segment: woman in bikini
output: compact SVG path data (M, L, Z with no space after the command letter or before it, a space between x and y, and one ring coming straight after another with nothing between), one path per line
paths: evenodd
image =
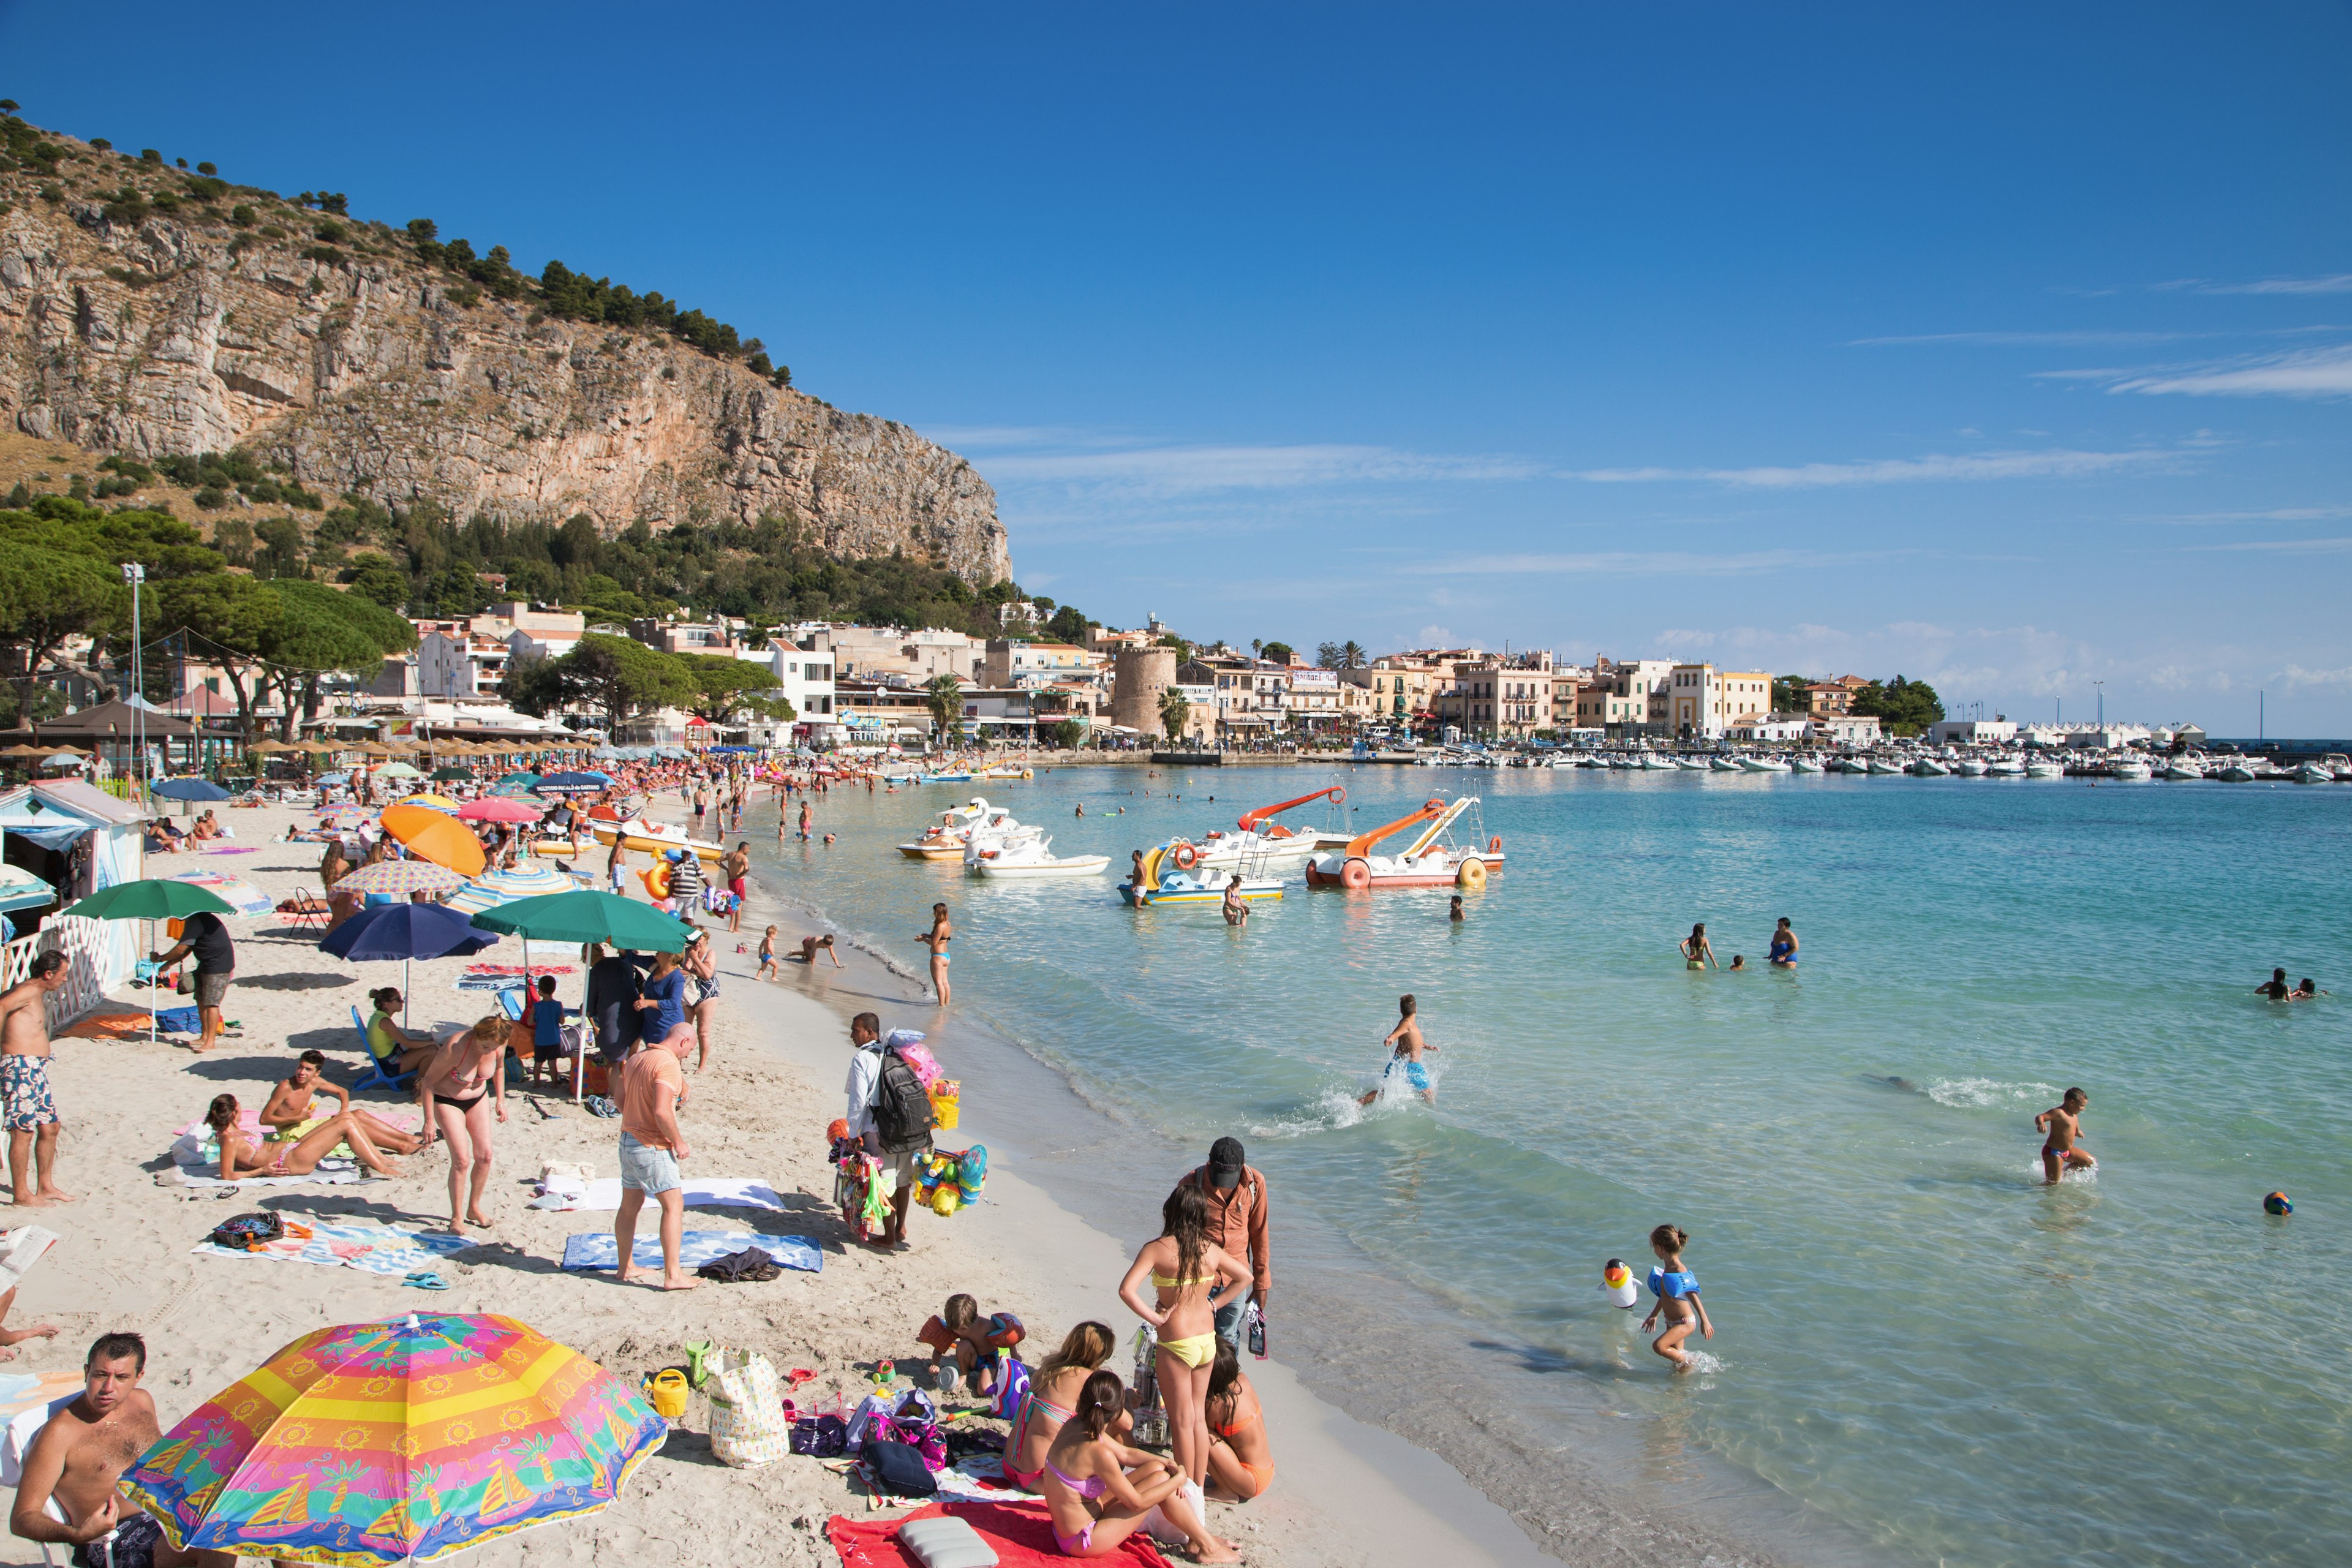
M1252 1384L1240 1367L1237 1348L1220 1338L1211 1371L1205 1413L1212 1441L1209 1458L1210 1479L1207 1495L1221 1501L1243 1502L1262 1494L1273 1479L1275 1467L1260 1405Z
M1686 962L1686 970L1703 970L1710 963L1717 963L1706 932L1706 926L1702 922L1694 925L1690 936L1680 944L1680 950Z
M1057 1548L1066 1556L1089 1558L1114 1553L1156 1505L1170 1523L1185 1532L1198 1563L1228 1563L1241 1560L1229 1543L1209 1534L1185 1494L1186 1475L1159 1457L1120 1443L1115 1432L1125 1409L1126 1393L1117 1374L1107 1371L1095 1371L1083 1383L1069 1418L1063 1424L1043 1458L1044 1489Z
M716 1003L721 991L715 956L715 947L707 931L698 931L686 950L681 967L696 981L698 997L687 1015L697 1031L698 1054L695 1070L699 1073L707 1067L709 1052L709 1033Z
M935 903L932 910L933 922L929 930L919 934L918 939L929 948L929 972L940 1006L946 1006L950 999L948 973L950 958L946 950L946 943L952 940L953 932L946 903Z
M1715 1331L1701 1297L1696 1276L1685 1268L1681 1255L1688 1241L1688 1234L1676 1226L1662 1225L1654 1228L1649 1239L1660 1264L1650 1271L1648 1285L1657 1300L1652 1311L1640 1327L1644 1333L1664 1316L1666 1326L1653 1343L1654 1352L1673 1363L1678 1371L1686 1371L1697 1364L1694 1357L1681 1347L1695 1328L1710 1340Z
M1156 1330L1155 1371L1167 1405L1173 1452L1180 1468L1194 1482L1205 1481L1209 1439L1204 1409L1215 1345L1214 1318L1217 1309L1252 1287L1249 1268L1206 1238L1206 1201L1197 1186L1187 1184L1173 1191L1163 1204L1163 1235L1142 1247L1119 1286L1119 1299ZM1146 1303L1141 1293L1146 1276L1157 1293L1157 1303Z
M502 1015L491 1015L444 1044L420 1077L426 1111L450 1150L451 1231L463 1236L467 1224L487 1228L492 1222L481 1214L481 1200L488 1183L493 1156L492 1121L505 1121L503 1066L509 1024Z
M1055 1352L1032 1374L1028 1392L1017 1412L1005 1447L1003 1466L1005 1476L1026 1491L1041 1491L1045 1454L1055 1435L1071 1417L1078 1394L1090 1374L1100 1368L1116 1349L1116 1337L1108 1326L1089 1320L1073 1328ZM1113 1435L1121 1435L1131 1426L1131 1420L1117 1426Z
M215 1132L220 1148L219 1180L233 1181L247 1178L308 1174L338 1146L347 1142L360 1163L379 1176L396 1177L402 1174L400 1168L385 1159L358 1121L348 1110L328 1120L291 1144L268 1145L246 1134L238 1124L239 1108L236 1096L222 1093L211 1101L205 1122Z

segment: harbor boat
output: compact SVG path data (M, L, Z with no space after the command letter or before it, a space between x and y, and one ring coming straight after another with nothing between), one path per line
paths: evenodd
M2252 770L2242 763L2232 763L2223 766L2218 776L2222 782L2236 783L2254 783L2255 775Z
M689 838L681 827L667 824L656 824L640 816L616 822L592 820L589 827L599 844L610 847L617 840L624 850L639 850L661 856L674 849L691 850L699 859L716 862L723 858L725 851L721 845Z
M1271 820L1280 813L1328 798L1336 808L1347 799L1344 787L1334 784L1294 799L1249 811L1237 819L1234 832L1211 831L1194 847L1197 866L1224 872L1262 868L1272 874L1294 870L1318 851L1346 844L1351 836L1339 830L1320 831L1307 826L1295 829Z
M1738 764L1744 772L1770 773L1786 773L1792 771L1791 765L1787 762L1772 757L1742 757Z
M1637 765L1643 771L1678 771L1676 763L1671 759L1652 754L1645 754L1638 760Z
M2201 781L2207 776L2203 768L2195 759L2184 757L2171 760L2163 770L2162 776L2168 780L2181 781Z
M970 782L974 775L968 771L919 775L919 782L925 784L943 784Z
M1910 771L1914 776L1926 777L1949 777L1951 770L1938 759L1923 756L1913 763Z
M992 807L983 797L974 796L966 805L941 812L940 819L917 838L896 847L903 857L918 860L961 860L971 829L989 821L992 816L1009 819L1009 813L999 807Z
M1808 757L1800 756L1790 760L1790 769L1792 773L1801 774L1821 774L1824 773L1824 765L1821 761Z
M985 879L1036 879L1100 875L1108 867L1110 858L1104 855L1057 857L1050 853L1051 837L1038 833L1034 837L1024 837L997 850L990 851L975 864L978 873Z
M1964 758L1951 763L1951 771L1959 777L1981 777L1986 775L1989 770L1989 764L1983 761L1972 758Z
M1744 771L1738 761L1727 757L1718 755L1708 759L1708 765L1711 771L1733 773Z
M2329 784L2335 782L2335 775L2332 770L2313 762L2306 762L2295 769L2291 776L2296 784Z
M1990 760L1987 765L1987 776L2006 778L2025 776L2026 769L2024 763L2014 757L2000 756Z
M1351 838L1343 848L1309 858L1306 869L1308 887L1334 887L1349 889L1458 886L1467 891L1484 887L1490 874L1501 871L1505 858L1499 835L1490 839L1485 850L1457 848L1449 842L1453 827L1481 804L1476 796L1462 796L1450 803L1433 797L1414 813ZM1374 847L1384 839L1409 827L1420 828L1403 851L1394 856L1374 854Z
M1004 808L994 808L986 819L973 825L966 833L962 862L965 871L978 873L986 863L1018 849L1025 849L1046 839L1043 827L1021 824Z
M997 765L982 769L976 776L984 781L1014 780L1025 780L1034 777L1034 770L1028 767L1010 765Z
M2036 760L2027 763L2025 767L2025 776L2031 779L2053 779L2062 777L2063 773L2063 764L2053 761Z
M1186 841L1179 840L1157 847L1144 854L1141 891L1133 879L1118 885L1123 900L1133 906L1183 905L1221 905L1234 872L1213 873L1198 866L1196 848ZM1257 867L1241 869L1240 894L1244 900L1279 900L1283 895L1281 879L1256 873ZM1178 865L1178 856L1188 848L1196 850L1191 865Z
M2330 772L2335 782L2352 782L2352 758L2343 753L2331 752L2322 756L2319 765Z
M1898 775L1905 773L1904 766L1874 755L1866 760L1866 772L1872 775Z
M2153 769L2147 762L2134 758L2127 758L2115 762L2111 766L2112 775L2118 780L2134 781L2145 781L2153 777Z
M1701 759L1690 757L1680 757L1675 760L1678 770L1704 772L1710 771L1707 763Z

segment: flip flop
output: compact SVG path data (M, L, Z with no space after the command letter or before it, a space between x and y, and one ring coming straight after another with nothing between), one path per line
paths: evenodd
M430 1290L446 1290L450 1289L448 1282L437 1274L428 1271L418 1271L408 1275L401 1280L401 1285Z

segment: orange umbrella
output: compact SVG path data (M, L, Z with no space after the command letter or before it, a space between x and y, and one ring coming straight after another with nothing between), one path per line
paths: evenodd
M480 875L488 864L481 845L469 829L453 818L424 805L404 804L387 807L383 816L383 829L414 854L468 879Z

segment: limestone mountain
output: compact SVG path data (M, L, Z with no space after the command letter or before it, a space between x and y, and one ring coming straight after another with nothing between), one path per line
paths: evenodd
M1012 576L993 489L966 460L892 420L843 412L791 387L760 345L695 312L552 267L538 279L513 270L502 247L478 258L463 241L442 244L425 222L404 229L349 218L340 195L286 198L109 148L41 132L10 115L0 165L0 423L36 438L141 459L241 448L316 493L362 495L390 508L435 501L450 514L557 524L584 512L608 535L643 521L656 531L679 523L794 519L810 542L844 558L907 553L982 586Z

